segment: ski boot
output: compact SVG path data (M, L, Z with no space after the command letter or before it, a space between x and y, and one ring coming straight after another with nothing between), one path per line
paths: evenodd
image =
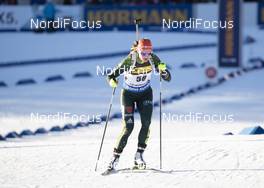
M146 163L143 158L143 152L139 152L137 151L135 155L134 161L134 165L133 169L138 169L143 170L141 169L146 169Z
M108 166L107 169L108 170L110 171L115 170L116 167L119 161L119 155L114 155L111 160L111 161Z
M119 161L119 155L114 155L111 160L106 170L107 171L105 171L100 175L104 175L104 176L115 172L116 169L115 169Z

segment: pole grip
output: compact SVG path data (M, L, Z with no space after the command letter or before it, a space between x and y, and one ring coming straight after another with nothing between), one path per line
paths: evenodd
M139 24L141 23L142 19L140 18L138 18L134 20L134 22L136 26L136 39L138 42L139 38Z
M140 24L142 20L141 18L138 18L134 20L135 25L136 24Z

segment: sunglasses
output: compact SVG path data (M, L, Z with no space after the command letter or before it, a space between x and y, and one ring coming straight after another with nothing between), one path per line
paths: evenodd
M141 56L146 57L147 57L152 53L150 52L140 52Z

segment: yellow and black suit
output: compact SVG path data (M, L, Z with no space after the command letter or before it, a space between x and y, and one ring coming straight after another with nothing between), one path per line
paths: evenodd
M121 154L134 127L134 115L135 107L137 107L141 120L141 128L138 137L138 151L143 152L147 145L147 141L149 136L149 127L150 127L153 108L153 96L152 89L150 83L151 75L153 71L153 67L158 73L158 66L161 62L159 58L153 53L151 55L150 61L146 62L141 62L138 56L137 52L132 52L116 67L113 73L108 76L108 80L115 79L122 74L124 74L123 88L121 92L121 101L122 115L123 127L121 133L118 138L116 147L114 148L114 152L117 156ZM163 79L170 82L171 76L168 70L161 73Z

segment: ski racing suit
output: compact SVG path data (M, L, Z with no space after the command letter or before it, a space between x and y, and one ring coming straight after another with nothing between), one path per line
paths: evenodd
M143 152L147 145L147 141L149 137L149 127L150 127L153 108L153 96L152 89L150 84L151 76L154 68L158 73L158 66L161 62L158 56L153 53L151 53L149 61L145 62L141 61L137 52L133 51L125 58L121 62L108 77L108 81L111 79L117 80L115 79L122 74L124 74L123 87L121 91L121 101L122 119L123 127L121 133L118 138L117 143L114 149L114 154L119 155L121 154L127 143L128 138L132 132L134 125L134 115L135 107L137 107L137 111L139 112L141 120L141 128L138 137L138 151ZM161 73L162 79L166 81L170 81L171 77L170 73L167 69Z

